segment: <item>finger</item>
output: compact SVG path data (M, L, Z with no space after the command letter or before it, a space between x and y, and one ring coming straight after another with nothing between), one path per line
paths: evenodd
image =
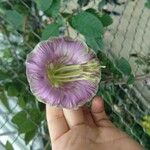
M99 97L95 97L92 102L92 106L91 111L93 118L97 126L109 127L114 126L109 119L106 114L104 108L104 104L103 100Z
M46 114L48 125L49 130L51 139L52 142L59 138L61 136L69 130L69 128L65 119L62 109L48 106L47 104L46 106Z
M96 127L96 125L92 117L92 115L89 109L90 108L84 107L83 106L83 110L85 121L86 124L92 127Z
M63 109L64 114L68 124L70 128L71 128L78 125L85 124L85 121L83 113L82 108L78 108L77 110L65 109Z

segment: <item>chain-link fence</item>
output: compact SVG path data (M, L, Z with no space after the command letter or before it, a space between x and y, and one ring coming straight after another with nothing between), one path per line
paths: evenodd
M15 150L42 149L50 149L50 143L45 118L44 105L37 102L30 91L26 81L24 61L27 53L32 50L35 45L42 39L49 36L45 32L53 32L49 29L42 33L48 23L48 25L56 21L58 24L63 22L63 26L59 27L59 34L61 35L66 34L74 38L80 38L86 40L79 33L71 28L68 23L62 21L62 17L67 18L70 13L74 13L77 8L85 10L89 8L95 8L100 7L100 1L97 0L85 1L81 4L86 6L79 7L77 1L64 0L59 5L59 0L53 1L52 12L39 11L39 7L44 10L45 6L39 4L31 0L2 0L0 3L0 27L1 31L0 36L0 51L1 49L0 58L1 67L0 74L0 88L1 92L0 97L1 101L0 110L0 149L9 149L9 147L13 146ZM106 110L114 123L120 128L132 136L148 150L150 147L150 132L148 128L150 124L145 122L143 118L148 118L150 111L150 59L150 10L145 6L146 0L127 0L125 1L105 1L100 9L98 11L108 13L113 19L113 23L105 29L104 38L104 54L100 53L100 58L103 62L103 56L107 56L112 63L116 65L116 61L124 58L131 64L132 72L128 79L125 77L117 80L110 76L101 81L100 86L100 92L97 93L103 97L104 97L106 104ZM60 8L59 13L61 12L62 16L56 15L59 6ZM131 84L127 83L127 80L133 83ZM127 65L125 61L123 65ZM106 64L105 62L107 68L108 61ZM90 3L87 6L86 3ZM48 14L54 14L51 16Z

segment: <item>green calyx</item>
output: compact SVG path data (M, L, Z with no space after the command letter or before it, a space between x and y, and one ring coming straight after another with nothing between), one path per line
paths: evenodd
M100 72L100 64L95 60L93 60L89 62L84 64L70 65L55 65L51 63L47 66L47 72L48 78L50 82L54 87L58 87L63 84L75 81L84 80L89 80L94 82L94 81L98 80Z

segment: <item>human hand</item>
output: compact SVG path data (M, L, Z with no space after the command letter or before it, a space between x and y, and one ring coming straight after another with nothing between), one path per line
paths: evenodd
M47 105L46 107L46 111L48 126L50 134L51 141L52 147L53 150L111 150L143 150L143 148L126 134L115 127L108 118L104 110L104 105L102 99L99 97L95 97L93 101L92 102L92 106L90 111L87 107L82 107L76 110L63 109L59 108L51 107Z

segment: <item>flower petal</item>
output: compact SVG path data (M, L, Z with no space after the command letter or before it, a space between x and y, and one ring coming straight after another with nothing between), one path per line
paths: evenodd
M93 81L87 78L86 78L82 80L79 79L78 81L72 80L72 82L67 82L70 80L66 79L67 83L61 85L61 86L57 87L53 86L52 81L53 81L55 77L54 75L51 81L48 77L48 70L47 72L48 67L47 66L51 64L51 63L55 65L64 65L62 66L71 65L76 65L85 64L92 60L96 60L97 62L97 58L94 52L87 47L84 43L76 40L76 41L69 38L63 37L62 38L58 38L50 39L46 41L42 42L39 43L30 54L28 54L26 62L26 70L27 78L29 82L31 90L38 100L51 105L66 108L76 108L84 104L88 101L91 100L95 93L97 92L98 86L99 81L97 81L97 77L99 76L98 71L99 70L93 69L93 75L95 75L95 80ZM90 72L92 69L92 67L90 67ZM69 67L70 68L73 66Z

